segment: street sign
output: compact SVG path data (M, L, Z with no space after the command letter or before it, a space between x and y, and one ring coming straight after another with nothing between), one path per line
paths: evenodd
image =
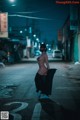
M78 28L78 7L74 6L70 6L70 30L77 30Z
M31 46L31 39L27 37L26 36L27 44L27 48L30 48Z
M8 38L8 13L0 13L0 38Z

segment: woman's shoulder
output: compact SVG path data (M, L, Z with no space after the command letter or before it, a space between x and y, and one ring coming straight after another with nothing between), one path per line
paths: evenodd
M47 53L43 53L43 58L46 59L48 58Z
M47 57L47 53L45 51L44 56Z
M47 55L47 53L45 52L43 52L43 55Z

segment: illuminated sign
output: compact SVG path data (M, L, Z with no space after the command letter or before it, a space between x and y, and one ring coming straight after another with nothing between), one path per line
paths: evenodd
M63 34L62 31L63 30L58 30L58 41L62 41L62 39L63 35L61 34Z
M8 13L0 13L0 38L8 37Z
M70 30L77 30L78 26L78 8L75 6L70 6Z
M27 37L26 36L27 42L27 47L31 47L31 40Z

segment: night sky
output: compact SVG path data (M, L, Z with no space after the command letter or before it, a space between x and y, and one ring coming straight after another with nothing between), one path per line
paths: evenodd
M15 0L15 2L16 6L14 7L10 7L11 3L7 3L7 0L6 2L6 6L5 11L8 11L10 15L11 14L13 13L15 14L17 12L34 12L35 10L35 13L22 14L18 13L17 14L21 15L30 16L42 18L46 18L51 20L40 20L35 19L36 27L38 27L40 29L41 33L41 39L44 40L42 39L47 39L49 41L53 40L57 40L57 33L58 29L60 29L64 23L69 14L69 5L63 5L55 4L57 3L53 0ZM13 24L18 25L18 24L22 26L22 25L26 25L26 22L32 21L32 19L23 18L11 17L9 18L12 19L11 23L9 24ZM4 9L3 10L4 12ZM37 11L39 12L36 12Z

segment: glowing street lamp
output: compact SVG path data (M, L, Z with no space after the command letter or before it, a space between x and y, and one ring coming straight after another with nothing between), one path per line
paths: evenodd
M15 0L8 0L11 2L11 6L17 6L15 4Z
M37 38L36 39L39 43L39 38Z
M32 35L35 37L36 37L36 34Z
M22 34L23 32L21 29L20 33Z
M15 0L8 0L13 3Z

